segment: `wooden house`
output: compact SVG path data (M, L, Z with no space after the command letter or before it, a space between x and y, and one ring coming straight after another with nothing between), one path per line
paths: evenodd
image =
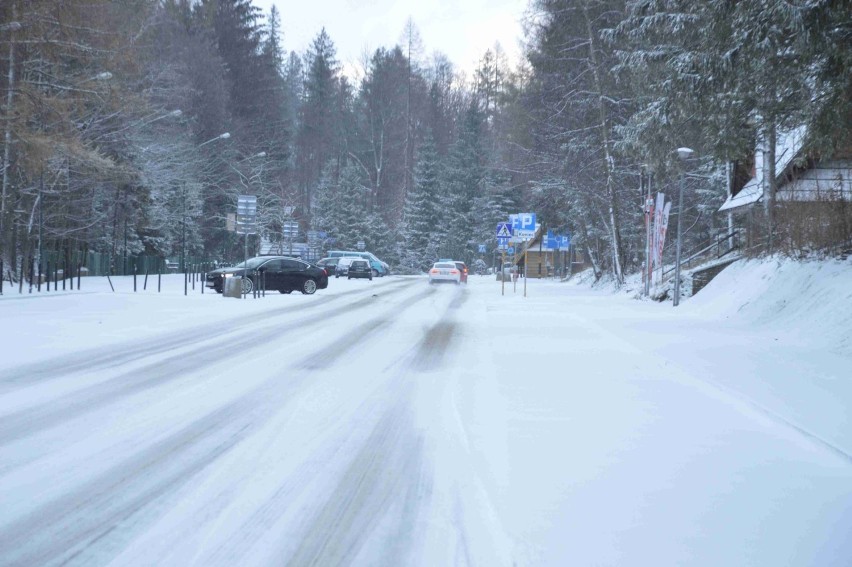
M776 185L776 211L778 227L790 242L803 247L813 244L820 246L841 242L850 238L847 225L852 217L852 148L847 148L829 159L821 159L804 151L807 130L803 127L790 131L777 133L774 168L767 167L767 149L765 141L760 140L756 145L754 154L745 160L732 164L728 196L718 211L730 213L732 225L734 213L747 213L747 232L751 233L751 212L756 204L765 203L769 188L769 174L775 175Z

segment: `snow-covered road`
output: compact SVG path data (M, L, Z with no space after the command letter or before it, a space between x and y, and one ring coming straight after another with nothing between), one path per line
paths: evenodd
M0 558L1 565L781 565L851 565L852 550L852 460L850 356L844 351L804 360L792 341L753 324L709 318L700 310L672 310L552 282L531 282L527 299L488 278L471 278L470 285L429 287L423 278L391 278L369 282L336 280L314 296L276 295L257 300L224 300L216 295L144 294L102 292L93 282L85 292L0 300Z

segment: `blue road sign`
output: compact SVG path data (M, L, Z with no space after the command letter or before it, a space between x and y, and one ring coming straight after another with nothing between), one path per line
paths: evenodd
M512 235L512 231L508 223L499 223L497 226L496 235L497 239L504 238L508 239Z
M513 231L517 230L528 231L535 231L536 225L536 213L520 213L515 215L510 215L510 219Z
M559 237L559 248L562 249L568 249L570 246L570 235L562 235L560 236Z
M508 246L507 249L507 253L510 254L514 254L515 250L515 247L513 246Z
M548 249L557 249L559 241L559 237L554 234L552 230L548 230L547 237L546 241Z
M498 245L503 246L504 246L508 245L509 239L509 237L498 237L497 239Z
M484 244L480 244L479 243L478 248L480 254L484 254L486 251L486 245Z

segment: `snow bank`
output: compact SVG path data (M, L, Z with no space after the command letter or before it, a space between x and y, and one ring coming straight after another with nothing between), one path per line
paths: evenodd
M683 311L700 316L724 319L738 319L764 329L772 328L789 335L793 334L800 341L828 341L823 346L834 352L848 355L852 354L852 261L797 261L776 257L767 259L738 261L724 270L701 291L682 305Z

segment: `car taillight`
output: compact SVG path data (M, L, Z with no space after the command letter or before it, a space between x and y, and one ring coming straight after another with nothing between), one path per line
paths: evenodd
M453 270L450 270L450 274L458 274L459 272L459 271L455 269L451 269Z
M328 272L327 269L323 268L323 271L326 276L328 276Z
M439 270L437 269L434 269L430 270L430 273L434 274L438 274L439 272Z
M463 271L466 275L468 273L468 269L466 268L465 267Z

